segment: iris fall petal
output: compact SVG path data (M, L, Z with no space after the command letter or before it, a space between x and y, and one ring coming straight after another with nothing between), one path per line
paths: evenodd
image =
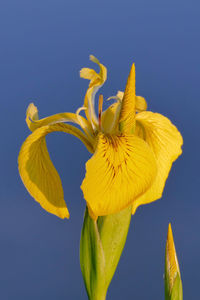
M37 129L26 139L21 148L18 159L19 172L23 182L25 186L34 199L47 211L51 213L56 215L61 218L69 218L69 213L64 200L63 190L61 181L59 176L51 160L47 149L45 137L48 133L55 131L60 131L74 135L80 139L87 146L87 141L82 132L76 128L70 125L60 123L52 125L46 126ZM90 144L88 150L90 149Z
M86 201L92 213L91 217L111 214L116 213L132 204L135 198L144 193L151 185L156 175L157 170L154 155L147 143L136 136L132 135L105 135L100 133L98 137L98 144L94 155L86 164L86 175L81 186Z

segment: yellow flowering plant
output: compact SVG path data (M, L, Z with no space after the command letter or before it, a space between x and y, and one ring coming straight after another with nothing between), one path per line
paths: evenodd
M140 205L149 203L161 198L165 183L173 163L181 153L182 139L181 135L175 126L171 123L169 119L160 114L147 111L147 104L145 99L135 94L135 64L132 65L124 92L119 91L116 96L112 96L108 100L115 100L107 109L103 111L103 96L99 95L98 110L98 115L95 111L95 95L107 79L107 69L96 57L90 56L91 60L99 66L99 73L92 69L86 68L81 69L80 76L89 80L89 86L85 96L83 105L74 113L60 113L40 120L37 109L32 102L27 109L26 122L32 132L24 142L19 153L18 163L20 176L25 186L33 198L47 211L61 218L69 218L69 213L65 202L61 180L50 158L47 148L45 138L47 134L56 131L72 134L80 139L92 155L86 164L86 174L81 186L86 204L86 209L81 238L80 251L81 267L89 299L105 299L107 289L114 273L126 240L131 216ZM84 112L85 117L81 116L80 112ZM65 123L73 123L77 126L69 124Z

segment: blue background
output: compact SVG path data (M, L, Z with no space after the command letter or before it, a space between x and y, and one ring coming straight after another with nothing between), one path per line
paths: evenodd
M168 222L172 223L183 282L185 299L197 299L199 294L200 242L199 160L200 62L200 41L199 37L200 25L200 6L198 1L190 1L126 0L122 1L34 0L0 0L0 99L1 107L0 188L0 298L5 300L66 299L87 299L79 266L79 241L85 204L79 187L84 176L85 168L84 162L89 158L88 152L78 140L71 136L53 132L47 139L49 150L53 161L62 178L66 200L71 216L70 220L62 220L46 212L29 196L20 179L17 168L17 157L21 145L29 133L25 121L25 112L29 103L33 101L38 107L41 117L64 111L75 112L82 104L88 82L79 78L79 70L83 67L94 67L88 59L90 53L96 56L108 67L108 79L101 91L106 98L124 88L127 76L132 62L136 62L136 82L137 94L145 97L148 101L149 109L163 114L170 118L182 133L184 140L183 154L174 165L167 182L162 200L140 207L133 218L125 249L108 293L108 299L164 299L163 277L165 244Z

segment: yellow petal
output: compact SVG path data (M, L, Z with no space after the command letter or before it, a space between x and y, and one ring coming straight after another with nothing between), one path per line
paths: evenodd
M69 122L77 124L81 126L81 127L87 135L90 140L93 132L92 128L90 124L86 119L79 115L72 113L61 113L50 116L45 118L39 119L37 107L32 103L28 106L26 113L26 121L27 125L31 131L33 131L43 126L59 123L64 122Z
M48 133L55 131L60 131L72 134L81 139L84 143L88 143L87 142L82 132L76 128L70 125L60 123L51 125L44 126L35 130L25 141L22 146L19 154L18 161L19 172L23 182L25 186L34 199L47 211L51 213L56 215L61 218L69 218L69 213L65 203L64 198L62 186L60 178L55 168L52 163L47 149L45 137Z
M124 132L125 133L131 133L135 123L135 65L133 64L130 71L125 89L124 96L122 100L122 104L120 116L119 121L120 131Z
M92 81L93 79L94 81L97 76L98 75L95 70L88 68L82 68L80 71L80 77L86 79L90 80Z
M26 111L26 122L28 127L31 131L35 131L33 130L37 128L34 128L34 124L38 124L37 123L39 119L38 110L36 106L32 103L30 103Z
M80 77L84 78L85 79L89 79L90 81L88 90L87 90L84 102L84 107L86 107L86 111L85 111L88 121L92 122L92 123L96 128L98 121L95 113L94 100L95 96L100 87L103 85L107 78L107 71L106 67L102 64L100 63L98 59L91 55L90 60L99 65L100 71L99 73L96 73L96 71L92 69L86 68L81 69L80 73Z
M109 106L108 109L105 110L102 115L102 129L104 133L117 133L118 131L118 126L121 108L122 104L122 100L124 96L124 94L122 91L118 91L117 95L109 98L106 100L109 100L114 99L118 101ZM135 108L136 112L140 112L146 110L147 108L147 104L146 99L140 96L135 96Z
M145 111L147 108L147 103L144 97L139 96L135 96L135 108L136 112L138 112ZM121 100L121 102L124 96L124 92L120 91L118 91L117 95L113 97L109 97L112 99L112 98Z
M120 112L121 106L121 104L118 100L118 102L111 104L102 114L102 128L103 132L108 133L114 133L118 131L118 125Z
M92 212L91 217L97 216L101 216L116 213L132 204L135 198L142 194L151 186L156 174L156 164L153 152L143 140L133 135L121 135L117 136L113 135L105 135L100 133L98 137L98 144L94 155L86 164L86 175L81 186L86 201L89 207Z
M144 98L140 96L136 96L135 102L136 100L136 107L135 105L136 111L137 112L141 112L146 110L147 108L147 103L145 99L146 98Z
M124 96L124 92L120 91L118 91L116 97L117 97L121 100L122 100Z
M160 114L147 111L145 112L141 112L136 115L136 131L135 133L146 141L154 152L156 159L158 168L157 175L154 182L149 190L143 195L136 200L133 205L133 214L139 205L149 203L158 199L161 198L165 183L170 171L172 164L178 157L182 152L181 145L182 147L183 141L182 136L175 126L173 125L169 119Z

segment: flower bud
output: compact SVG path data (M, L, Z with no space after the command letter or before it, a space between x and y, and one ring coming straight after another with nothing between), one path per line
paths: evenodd
M182 285L180 271L177 257L174 243L172 231L171 224L169 224L168 231L166 246L165 261L165 300L183 300Z

